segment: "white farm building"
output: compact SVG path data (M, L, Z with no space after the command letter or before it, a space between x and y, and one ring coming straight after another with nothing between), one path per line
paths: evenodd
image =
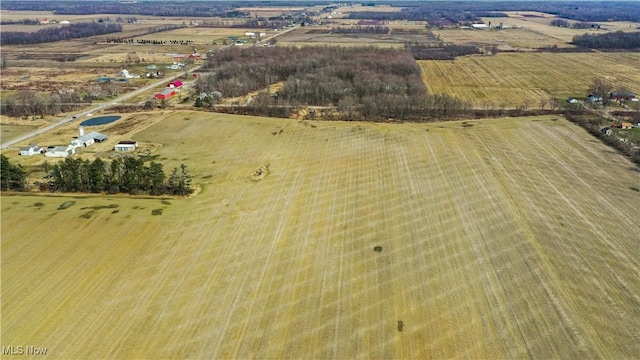
M29 156L33 155L38 154L41 152L41 148L37 145L28 145L30 146L20 148L20 155L25 156Z
M75 149L73 146L69 145L67 146L58 146L53 149L46 152L45 155L47 157L58 157L65 158L75 153Z
M95 143L96 142L103 142L107 140L109 136L93 131L86 134L79 136L73 145L78 146L82 146L86 147L91 145Z
M134 151L136 150L138 146L138 142L136 141L120 141L115 145L114 150L120 152L129 152Z

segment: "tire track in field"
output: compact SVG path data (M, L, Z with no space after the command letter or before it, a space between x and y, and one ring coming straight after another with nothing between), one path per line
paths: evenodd
M510 209L510 213L518 214L515 218L519 221L521 229L525 229L526 238L530 240L524 243L526 247L531 247L534 251L523 251L523 253L535 253L540 265L532 266L527 263L528 268L541 269L542 271L531 272L537 277L537 282L542 285L545 293L558 317L563 321L565 328L569 330L573 341L582 356L588 356L589 353L586 347L586 341L573 320L568 316L567 307L561 300L565 299L566 293L561 299L549 286L546 278L551 279L551 283L558 284L559 280L553 270L553 267L546 258L545 253L533 240L535 236L531 230L529 224L523 220L529 217L521 211L519 207L514 206L512 199L505 202ZM483 165L487 169L487 173L493 173L493 177L503 189L505 194L509 194L513 188L519 188L519 183L511 174L511 172L502 165L502 161L497 158L494 150L487 145L485 141L474 134L475 144L491 155L493 161L491 166ZM511 161L510 164L526 164L526 159L521 152L514 152L500 157L511 160L515 156L521 158L517 161ZM513 186L505 186L497 172L493 168L493 166L500 168L499 174L507 177ZM525 197L528 204L535 204L535 201L529 195L528 191L520 191L518 194ZM536 206L531 208L541 219L550 217L542 214L539 207ZM501 136L496 129L491 129L494 134L491 138L496 139L507 139ZM518 169L513 172L524 174L527 170L521 169L519 165L515 165ZM512 149L514 146L510 145L506 148ZM522 147L514 147L519 149L525 149Z
M535 179L539 179L543 182L547 183L546 189L552 188L564 202L575 211L579 211L571 201L562 194L558 192L551 182L537 168L533 170L538 174ZM584 256L580 255L581 256L575 255L575 256L580 258L583 265L582 267L582 271L592 274L592 279L598 279L590 268L585 265L590 263ZM522 159L519 161L513 162L513 164L519 164L526 163L526 158L520 153L516 153L518 157ZM540 156L538 152L530 149L531 154L527 155L533 157ZM572 224L570 225L574 229L574 233L580 233L581 231ZM525 191L520 194L526 196L527 192ZM536 202L532 199L529 202L533 204ZM534 207L535 211L538 212L538 207ZM597 285L602 289L602 285L598 283ZM515 166L519 168L521 166L517 165ZM516 184L515 180L511 180ZM507 174L509 172L503 171ZM498 136L497 132L495 136ZM524 171L521 168L520 171ZM554 283L558 283L556 280ZM496 162L499 163L499 161Z

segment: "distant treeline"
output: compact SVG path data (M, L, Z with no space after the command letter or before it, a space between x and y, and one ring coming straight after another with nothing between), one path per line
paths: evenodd
M17 45L45 43L106 34L120 32L122 31L122 25L114 23L105 23L88 22L67 25L57 28L47 28L39 30L36 32L11 32L3 31L0 40L0 45Z
M9 116L17 117L30 116L35 116L54 115L79 109L91 103L89 99L78 93L54 94L41 94L31 91L20 91L11 95L3 96L0 106L0 113Z
M52 11L57 15L78 15L101 14L123 14L157 16L213 17L236 17L244 14L234 10L237 5L230 2L204 2L200 1L180 2L178 7L175 2L155 1L126 2L96 1L36 1L22 2L2 1L0 7L2 10L25 11Z
M426 44L410 43L405 44L405 49L411 53L416 60L453 60L457 57L462 56L483 53L479 48L473 46L448 44L439 46L435 46L429 43ZM497 51L497 46L493 46L494 56Z
M390 31L389 27L385 26L353 26L351 27L336 27L332 28L331 32L335 34L388 34Z
M626 32L618 31L613 33L593 34L586 33L588 34L574 36L573 40L573 44L577 45L584 48L601 49L640 49L640 32Z
M551 20L550 25L560 27L570 28L577 29L589 29L591 28L600 29L600 25L595 23L587 22L574 22L568 21L564 19L555 19Z
M476 21L483 17L503 17L505 11L535 11L548 13L573 20L589 22L618 21L640 21L640 6L631 1L557 1L457 1L451 2L437 1L427 2L415 0L407 1L400 0L386 3L365 3L370 6L385 4L404 9L398 12L375 11L367 12L356 12L349 15L353 19L386 20L427 20L447 19L454 22ZM249 15L235 10L239 3L230 1L207 2L203 1L186 1L177 3L168 1L112 2L98 1L17 1L3 0L0 4L0 10L26 11L53 11L57 14L74 14L78 15L95 14L131 14L161 16L216 17L243 17ZM284 7L290 6L297 7L301 6L301 1L242 1L242 7L267 7L271 6ZM314 0L303 3L307 8L316 5L332 5L330 1ZM326 7L322 10L334 10L339 8L335 5Z
M482 17L505 17L504 11L534 11L547 13L574 20L586 22L625 21L631 21L636 22L640 21L640 6L637 6L637 2L623 1L609 1L605 2L587 1L576 2L572 1L534 1L530 2L514 1L457 1L453 2L435 1L430 2L414 1L399 1L390 3L392 6L404 8L400 11L396 12L375 11L350 13L349 18L354 19L395 20L434 20L445 19L455 22L477 21Z
M339 112L339 117L330 111L317 111L317 116L323 118L341 118L355 120L423 120L435 118L455 118L469 113L471 107L460 100L443 95L429 95L421 78L421 70L409 52L395 49L328 47L309 47L299 48L277 47L273 48L255 47L239 49L234 47L217 53L210 57L204 68L210 75L198 77L196 84L198 92L209 94L219 92L224 97L236 97L280 83L278 93L258 95L250 104L234 107L217 107L219 111L285 117L297 111L302 107L314 106L333 109ZM197 105L215 106L215 97L208 97L209 104L202 104L201 100Z
M146 165L143 159L132 157L126 157L122 159L115 159L110 162L97 158L92 162L86 159L76 158L67 158L63 161L53 165L46 163L41 166L46 175L46 182L40 184L43 191L57 192L120 193L160 195L188 195L192 193L191 178L184 163L178 168L174 168L167 179L162 164L153 161Z

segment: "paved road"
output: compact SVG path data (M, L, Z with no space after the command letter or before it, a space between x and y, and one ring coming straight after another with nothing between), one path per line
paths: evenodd
M76 121L81 122L86 115L91 113L95 113L103 109L114 106L153 88L158 87L164 87L168 83L182 76L185 71L180 71L178 74L167 77L138 89L122 95L111 101L97 105L82 111L71 117L65 118L58 122L9 140L1 144L0 147L4 149L8 148L12 145L23 141L68 123ZM277 37L289 32L297 28L297 26L295 27L289 28L262 40L262 42L268 42L269 39ZM204 65L199 65L188 69L190 71L195 71L200 69Z

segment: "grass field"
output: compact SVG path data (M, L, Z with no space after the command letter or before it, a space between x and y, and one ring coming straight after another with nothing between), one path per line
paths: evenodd
M616 87L625 87L636 93L640 93L640 54L636 53L500 53L496 56L483 56L461 57L453 61L419 61L428 90L432 93L446 93L468 101L479 107L491 104L498 106L518 106L526 101L531 108L540 107L540 101L552 97L563 99L570 97L586 97L588 88L594 78L599 77L608 81Z
M2 345L28 344L47 348L49 358L522 358L634 358L640 351L637 320L640 316L639 169L568 121L551 117L423 124L376 124L332 122L306 122L179 111L133 137L142 142L161 144L155 153L167 168L185 162L201 192L189 199L153 199L89 196L2 196ZM248 178L259 166L268 166L270 175L255 183Z
M23 134L25 134L38 128L38 126L30 125L22 125L2 124L0 127L0 141L6 141L15 138Z

